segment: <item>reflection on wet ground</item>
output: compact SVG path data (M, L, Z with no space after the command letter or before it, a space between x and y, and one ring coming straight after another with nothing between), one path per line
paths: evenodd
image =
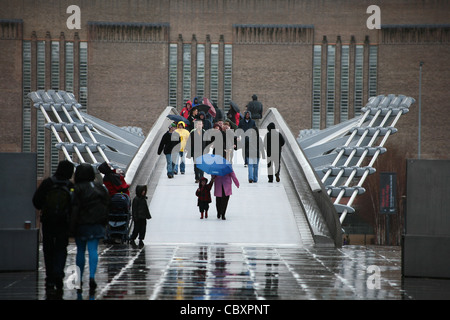
M281 300L290 300L311 299L315 300L382 299L392 300L407 299L450 299L450 279L401 279L401 249L397 247L359 246L346 246L340 249L315 247L211 244L149 245L139 248L124 245L101 245L99 249L100 254L96 280L99 288L91 295L87 287L77 294L77 290L67 288L67 282L62 298L67 300L86 299L113 300L176 300L180 299L193 300L254 300L258 299ZM0 273L0 299L48 299L44 286L45 270L40 251L40 265L37 272ZM69 253L66 266L75 265L76 248L72 243L68 249Z

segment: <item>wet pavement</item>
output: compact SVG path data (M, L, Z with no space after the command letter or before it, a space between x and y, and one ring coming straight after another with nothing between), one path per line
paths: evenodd
M321 247L315 245L302 208L292 195L284 169L281 173L281 183L269 184L266 179L265 164L261 164L260 182L251 184L247 182L247 171L237 157L234 168L241 184L239 189L233 187L233 194L230 200L226 221L217 219L214 202L210 206L210 218L201 220L194 195L197 186L194 182L192 164L188 162L186 174L169 180L162 169L155 193L149 204L152 217L147 226L147 233L142 248L124 244L100 244L98 266L96 274L97 290L90 292L87 284L78 292L70 276L75 268L76 247L72 238L68 248L64 291L62 297L48 296L45 290L45 270L41 245L37 272L0 272L0 300L46 300L56 298L67 300L127 300L190 301L237 301L284 301L307 300L395 300L450 299L450 279L403 279L401 275L401 248L377 246L345 246L341 248ZM87 258L84 283L88 284L88 262ZM231 307L221 311L232 312Z
M83 287L80 293L76 291L67 272L63 300L260 300L404 300L427 299L450 299L450 279L401 279L401 249L397 247L365 246L345 246L339 249L288 245L280 245L190 244L145 245L139 248L126 244L101 244L99 248L99 261L96 278L98 286L95 292L89 292L88 286ZM40 262L38 272L8 272L0 273L0 300L43 300L53 298L46 295L44 284L45 273L42 251L40 251ZM70 243L66 267L75 266L76 246ZM85 275L89 273L87 265Z

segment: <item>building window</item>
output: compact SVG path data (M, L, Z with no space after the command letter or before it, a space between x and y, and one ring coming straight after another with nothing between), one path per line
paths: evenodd
M81 110L85 111L87 107L88 101L88 46L87 42L80 42L79 47L79 81L80 85L79 92L79 102L82 106Z
M183 44L183 70L182 68L183 74L183 105L189 100L191 99L191 44Z
M368 93L369 97L372 97L377 95L377 61L378 47L374 45L370 45L372 46L369 46L369 68L368 89Z
M355 88L354 109L354 113L355 117L361 115L361 109L363 106L363 73L364 51L364 45L356 45L355 56Z
M197 80L196 89L197 91L196 96L199 97L204 97L205 95L205 45L203 44L198 44L197 47Z
M230 44L225 44L224 51L224 104L225 114L228 112L229 108L230 102L232 99L232 45Z
M342 122L348 120L349 100L349 45L343 45L341 52L341 80L340 89L341 93L340 110L340 121Z
M74 89L74 51L73 42L65 42L65 91L73 93Z
M219 84L219 45L217 44L211 44L210 71L210 101L213 102L218 102Z
M177 107L177 52L178 48L177 44L170 44L169 53L169 105L173 107Z
M60 53L59 51L60 47L60 43L57 41L52 41L51 44L51 89L56 90L60 89L59 88L60 66L59 68L60 58Z
M37 173L39 177L43 177L45 173L45 127L44 129L45 121L45 117L41 112L37 112L37 124L36 128L37 140ZM45 90L45 41L37 41L37 90Z
M22 152L31 152L31 102L27 94L31 92L31 41L23 41L23 73L22 77L23 87L23 112L22 145Z
M312 129L320 129L320 121L321 113L320 115L321 103L321 59L322 49L321 45L314 45L313 62L313 99L312 122Z
M60 43L57 41L52 41L51 44L51 90L59 90L60 70ZM57 141L56 137L51 133L51 143L50 148L51 152L51 164L50 171L53 172L56 170L59 160L59 152L55 145Z
M334 125L335 95L335 45L328 45L327 56L327 83L326 106L326 127Z

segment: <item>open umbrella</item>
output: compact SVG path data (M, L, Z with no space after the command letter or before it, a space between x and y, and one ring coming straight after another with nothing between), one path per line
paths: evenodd
M241 112L240 111L239 107L238 106L235 102L230 100L230 105L233 110L237 113Z
M213 175L223 176L233 171L231 163L222 157L218 155L210 154L205 154L200 156L195 159L195 162L198 168L206 173Z
M172 120L177 123L181 121L183 121L186 125L190 125L190 121L189 121L185 118L183 116L179 115L169 114L171 115L167 115L167 119L168 117L171 121Z
M202 103L194 107L195 108L196 108L200 111L202 111L206 113L208 113L214 118L216 115L216 111L214 107L208 98L203 98Z

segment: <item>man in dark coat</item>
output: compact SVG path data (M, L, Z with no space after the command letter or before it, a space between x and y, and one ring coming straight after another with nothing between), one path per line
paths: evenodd
M279 182L280 180L279 174L280 170L281 152L282 148L285 143L285 140L282 134L275 129L275 125L272 121L267 127L268 131L264 139L264 145L266 150L267 156L268 180L269 184L273 182L273 172L275 171L276 182Z
M252 129L256 127L256 124L254 120L253 121L253 116L251 112L247 110L247 111L244 112L244 118L239 121L239 124L238 129L242 129L243 130L238 130L237 129L236 134L239 138L240 142L240 147L244 149L243 151L244 165L247 166L248 164L248 159L245 155L246 150L245 149L246 146L248 146L249 140L249 136L244 134L247 130ZM244 136L244 140L242 139Z
M257 121L262 118L263 112L263 107L262 103L257 100L257 96L254 94L252 97L252 101L250 101L247 105L247 111L250 111L253 119ZM257 125L260 123L256 123Z
M197 167L196 159L201 156L205 153L205 149L209 142L205 136L206 132L203 128L204 121L198 119L194 121L194 130L191 131L185 148L186 152L188 158L193 158L194 164L195 183L198 183L203 176L204 176L204 172Z
M173 123L169 126L169 130L162 136L157 152L159 156L163 151L166 158L167 166L167 172L168 178L174 178L174 172L175 164L172 158L173 149L176 145L180 143L179 135L175 131L177 124Z
M54 175L43 180L34 194L32 201L36 209L41 210L41 217L43 241L43 247L44 259L46 270L46 289L49 294L53 293L54 289L62 294L64 274L64 270L67 254L67 249L69 234L69 218L72 203L70 198L68 210L63 216L56 217L51 211L49 202L52 201L49 195L54 189L55 184L60 184L69 191L73 190L74 185L69 179L73 176L74 164L68 160L64 160L59 163Z

